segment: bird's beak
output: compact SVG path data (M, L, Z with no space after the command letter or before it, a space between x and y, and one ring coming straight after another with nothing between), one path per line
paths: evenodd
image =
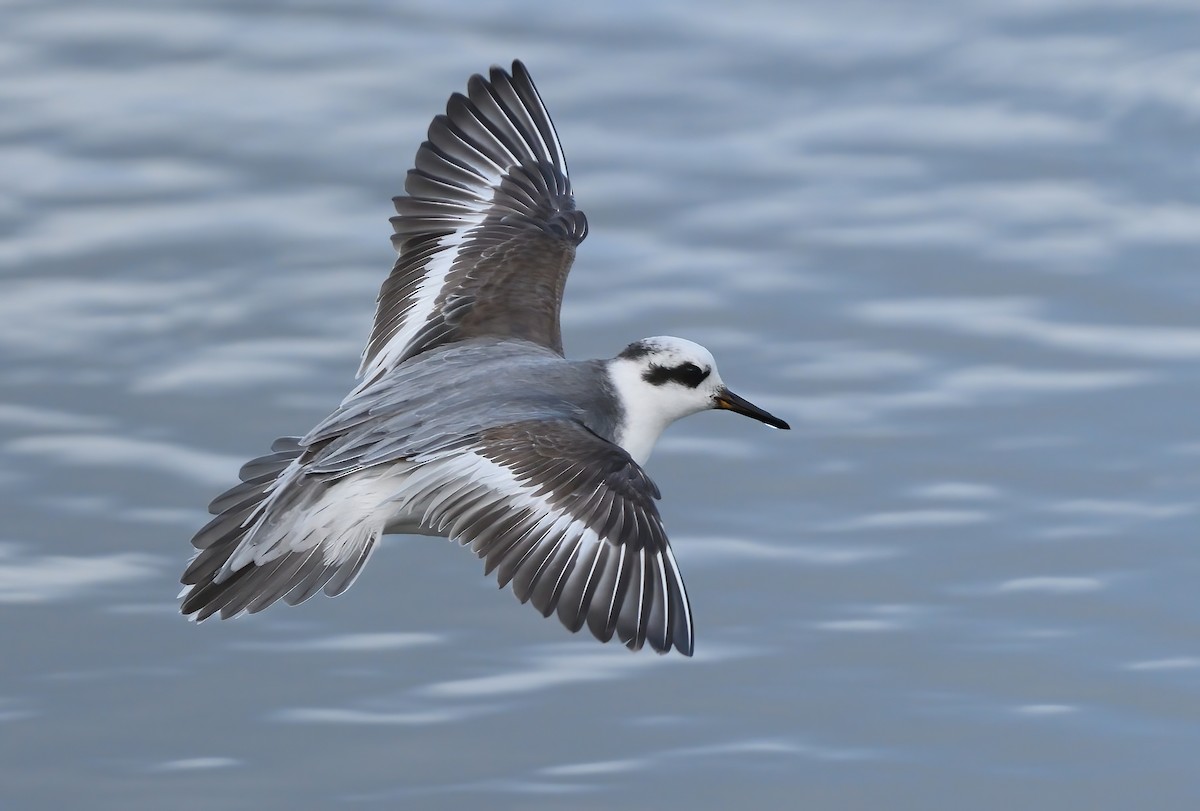
M722 387L715 397L713 406L718 409L730 410L736 413L751 417L777 429L791 429L788 423L774 416L732 392L727 388Z

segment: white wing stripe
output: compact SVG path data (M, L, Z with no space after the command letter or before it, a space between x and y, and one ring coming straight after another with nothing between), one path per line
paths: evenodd
M462 490L457 485L461 482L473 482L485 490L492 492L514 509L525 508L538 517L529 528L544 535L560 530L568 537L574 537L588 529L585 523L570 513L553 504L544 496L536 493L535 488L517 479L510 469L473 451L455 451L416 459L418 465L412 476L405 484L404 500L421 500L427 492L429 501L421 522L430 526L445 520L447 516L438 515L440 508Z
M663 628L669 630L670 625L669 621L670 617L670 594L666 577L665 566L662 553L660 552L655 555L657 573L658 573L661 589L661 594L663 605L662 609L663 613Z
M670 565L669 567L676 585L680 598L680 602L684 616L681 618L689 640L692 635L693 621L691 616L689 603L673 552L668 544L665 548L664 553Z
M599 541L599 536L592 530L588 530L594 538L595 549L591 566L589 570L582 589L580 593L580 601L575 610L576 614L582 612L584 604L587 598L589 588L596 573L601 557L601 547Z
M578 562L586 541L589 539L589 535L599 540L594 531L586 527L575 540L567 562L554 583L553 591L557 593L562 589L565 582L573 571ZM590 547L593 542L587 543Z
M647 555L643 554L638 556L639 575L638 576L638 595L636 603L634 603L636 610L635 633L635 640L644 636L643 628L645 618L642 611L645 595L646 573L646 559Z
M627 548L622 544L619 549L619 554L616 566L616 574L614 581L613 593L609 599L609 605L606 617L606 626L611 626L614 624L616 601L623 570Z
M403 316L403 324L374 357L368 366L360 371L360 382L347 398L354 397L374 381L377 374L395 365L409 344L435 311L438 298L445 286L458 254L458 250L465 242L470 232L468 228L461 228L438 240L439 250L430 257L425 267L425 274L416 290L413 302ZM483 214L468 220L473 226L484 220Z

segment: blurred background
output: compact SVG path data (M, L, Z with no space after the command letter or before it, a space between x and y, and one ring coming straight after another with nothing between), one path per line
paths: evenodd
M1200 799L1200 564L1196 528L1200 486L1200 152L1200 7L1189 0L699 2L581 4L320 2L9 2L0 3L0 654L0 806L6 809L637 808L1194 808ZM173 600L207 503L278 435L304 433L350 389L378 289L393 260L387 216L427 124L470 74L516 58L526 61L557 124L590 228L568 288L563 331L570 356L611 356L636 337L674 333L708 345L734 389L793 423L790 435L714 412L675 425L649 463L696 615L697 657L657 657L573 636L497 589L472 554L432 538L389 538L350 593L227 623L185 624Z

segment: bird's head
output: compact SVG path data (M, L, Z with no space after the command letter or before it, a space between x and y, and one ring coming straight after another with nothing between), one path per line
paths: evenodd
M723 409L751 417L775 428L788 429L787 423L730 391L721 378L712 355L705 347L688 340L670 336L659 336L635 341L609 363L609 373L622 404L625 416L617 440L640 463L648 457L654 443L665 427L680 418L709 409Z

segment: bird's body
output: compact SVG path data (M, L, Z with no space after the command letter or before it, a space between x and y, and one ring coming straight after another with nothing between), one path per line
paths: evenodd
M512 76L494 67L489 81L473 76L469 99L456 95L431 127L393 219L400 258L380 294L376 323L360 369L362 381L332 414L303 437L277 440L272 453L244 465L240 483L209 505L215 517L192 541L200 551L184 574L183 612L198 619L257 611L281 599L297 604L320 590L335 596L350 586L383 532L446 536L469 545L516 595L576 631L585 624L602 641L617 635L627 646L692 652L692 622L687 596L655 504L659 491L641 468L662 430L677 418L709 408L730 408L782 428L787 425L727 391L707 350L686 340L663 337L635 342L614 359L574 361L563 357L558 319L562 290L576 245L586 235L586 220L574 207L561 146L525 69L515 62Z

